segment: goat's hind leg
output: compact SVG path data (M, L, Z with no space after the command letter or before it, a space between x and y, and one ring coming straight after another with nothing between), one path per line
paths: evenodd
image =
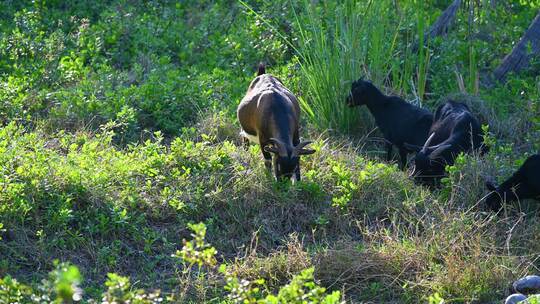
M386 158L387 161L391 161L392 157L392 143L388 141L386 141L385 144L386 149L387 153Z
M300 162L299 162L295 170L295 177L296 181L300 181L301 177L300 168ZM296 130L293 137L293 145L296 147L300 142L298 131L299 130Z
M261 148L264 159L265 166L268 172L271 172L272 168L272 157L271 153L264 151L264 149L261 145Z
M250 142L248 138L244 136L242 136L242 145L245 150L248 151L249 149Z
M403 170L405 169L407 162L407 151L401 148L399 149L400 163L400 169Z

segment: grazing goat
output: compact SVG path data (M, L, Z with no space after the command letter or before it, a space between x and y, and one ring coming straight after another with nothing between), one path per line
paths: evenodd
M497 188L492 182L486 182L486 186L491 192L485 199L486 204L494 211L499 211L502 207L502 203L505 199L508 202L524 199L535 198L540 199L540 154L536 154L529 157L519 169L508 179Z
M365 81L361 79L352 83L350 94L346 101L350 107L366 105L373 116L386 141L387 155L387 161L391 160L393 144L397 147L399 151L401 169L405 167L407 159L407 154L414 151L404 147L404 143L420 146L427 140L429 130L433 120L433 115L427 110L411 104L396 96L386 96L369 81Z
M482 146L483 140L480 125L477 119L475 118L466 104L457 102L451 100L439 106L435 114L434 120L429 132L431 134L422 147L416 146L409 143L404 144L407 148L418 151L413 160L414 164L412 175L421 182L432 185L445 175L445 166L453 164L456 156L462 152L469 152Z
M313 154L316 150L304 149L310 142L300 142L299 131L300 107L296 98L283 84L279 79L265 72L265 67L261 64L258 71L258 75L251 83L245 96L238 107L237 114L242 130L241 135L246 139L260 145L265 161L265 166L270 171L272 167L272 154L274 154L273 163L275 175L277 179L284 177L291 178L294 172L296 180L300 181L299 155Z

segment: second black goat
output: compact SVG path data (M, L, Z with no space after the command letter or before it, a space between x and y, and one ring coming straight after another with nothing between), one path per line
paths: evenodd
M434 120L430 130L430 136L422 147L417 146L407 143L404 145L410 149L416 149L418 152L414 158L414 167L412 175L421 182L432 185L445 175L445 167L448 165L453 165L455 159L459 153L463 152L467 153L475 149L483 148L483 139L479 122L474 116L466 104L450 100L437 108Z

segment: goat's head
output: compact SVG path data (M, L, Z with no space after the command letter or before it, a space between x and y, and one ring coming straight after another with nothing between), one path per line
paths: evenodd
M346 102L349 107L361 106L368 103L370 99L374 97L379 91L371 82L360 79L353 82L351 86L351 89L347 98L346 97Z
M308 141L301 142L296 146L288 149L286 145L281 141L272 137L269 141L270 145L266 145L264 148L265 151L274 154L273 160L273 164L275 173L277 179L284 178L292 178L299 165L299 160L301 155L313 154L316 150L309 149L305 149L305 145L306 146L312 142Z
M406 143L403 145L408 149L417 152L413 160L413 167L410 175L423 182L429 182L443 175L446 164L446 160L439 155L445 150L451 147L451 145L447 144L431 146L430 145L436 133L432 133L425 143L423 147L413 145Z
M486 181L486 187L490 192L485 198L485 204L494 211L498 211L501 209L502 205L502 196L498 188L494 183L490 181Z

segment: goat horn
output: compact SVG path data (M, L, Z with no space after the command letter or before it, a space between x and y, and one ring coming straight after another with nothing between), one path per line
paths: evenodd
M415 173L416 168L414 164L413 166L408 173L408 177L410 178L414 178L416 174Z
M267 141L270 143L274 145L278 150L278 154L281 156L287 156L287 152L285 149L285 144L281 141L275 138L271 138Z
M429 145L431 142L435 134L435 133L434 131L426 141L424 145L421 150L421 152L426 152L426 150L429 146Z
M298 156L304 147L312 143L312 141L303 141L305 142L301 142L296 146L295 146L293 150L293 154L294 156Z

